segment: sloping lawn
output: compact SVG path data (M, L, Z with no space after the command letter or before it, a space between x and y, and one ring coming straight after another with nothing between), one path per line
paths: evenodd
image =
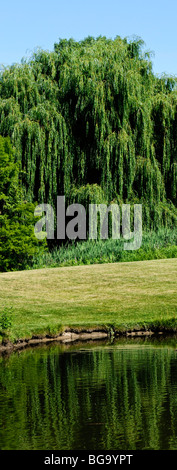
M68 327L79 327L79 328L100 326L113 327L124 331L130 328L169 328L177 329L177 259L158 260L120 263L44 269L5 273L0 273L0 313L6 308L12 308L12 326L9 334L11 339L24 338L29 338L33 335L41 334L56 333Z

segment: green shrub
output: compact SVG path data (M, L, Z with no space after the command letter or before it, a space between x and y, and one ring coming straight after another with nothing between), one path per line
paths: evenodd
M2 330L6 330L10 329L10 328L12 325L12 320L11 309L7 308L5 308L1 314L0 317L0 329Z
M35 205L25 200L22 188L19 181L20 178L18 165L15 161L15 153L11 145L9 138L4 138L0 136L0 271L8 271L28 268L35 253L36 255L41 250L43 251L47 241L39 241L34 234L34 225L37 221L34 215L34 211Z

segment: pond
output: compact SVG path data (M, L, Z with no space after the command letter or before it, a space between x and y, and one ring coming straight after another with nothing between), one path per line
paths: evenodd
M103 341L65 345L55 344L28 349L0 357L0 450L115 450L119 449L134 450L150 449L157 450L172 450L177 449L177 355L176 346L177 338L158 338L150 339L120 339L113 342Z

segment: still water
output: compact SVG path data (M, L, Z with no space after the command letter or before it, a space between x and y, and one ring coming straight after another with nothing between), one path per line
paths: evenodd
M176 349L177 339L162 340L137 340L133 338L129 340L119 340L111 344L107 342L87 343L63 346L56 344L30 349L7 356L0 357L0 449L69 450L94 450L177 449L177 353Z

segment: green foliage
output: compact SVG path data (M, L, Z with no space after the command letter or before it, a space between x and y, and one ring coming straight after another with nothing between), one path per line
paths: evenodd
M34 214L34 204L25 201L19 180L19 167L15 160L15 155L11 145L9 138L4 138L0 136L0 270L4 271L22 269L28 267L34 255L44 248L44 242L38 242L34 234L34 225L36 221Z
M0 133L4 136L10 136L16 149L16 158L22 171L22 180L28 200L55 204L57 195L65 195L67 200L71 202L71 194L87 203L89 189L96 186L101 188L103 199L109 203L113 200L145 202L147 207L145 217L146 227L153 228L174 223L176 219L175 212L177 188L177 101L176 78L163 76L159 79L153 75L149 53L143 53L143 42L139 37L130 42L118 36L113 40L102 37L89 37L79 42L72 40L60 40L54 47L54 51L50 53L39 49L28 62L6 68L0 77Z
M6 307L5 309L4 307L4 309L0 315L0 329L3 330L7 330L12 326L12 322L11 309L10 309Z
M177 230L165 228L161 228L157 232L153 231L148 231L143 233L142 245L139 250L136 250L132 252L128 251L124 251L124 239L116 240L111 239L105 240L91 240L75 242L74 243L62 246L58 249L56 248L51 251L33 257L33 268L38 268L64 266L70 266L96 264L124 261L138 261L156 259L173 258L177 258Z
M34 237L33 228L36 221L33 216L35 201L51 203L55 208L57 195L66 195L66 204L77 202L83 204L87 211L89 203L141 203L143 207L143 229L157 230L161 226L168 228L177 227L177 100L176 78L164 76L159 78L154 76L149 53L143 53L143 41L139 38L129 41L118 36L113 40L101 36L97 38L89 37L79 42L61 39L54 47L54 52L37 51L30 60L5 68L0 76L0 157L0 270L24 269L31 266L32 259L37 256L44 247L44 242L40 242ZM12 151L11 142L16 152Z

